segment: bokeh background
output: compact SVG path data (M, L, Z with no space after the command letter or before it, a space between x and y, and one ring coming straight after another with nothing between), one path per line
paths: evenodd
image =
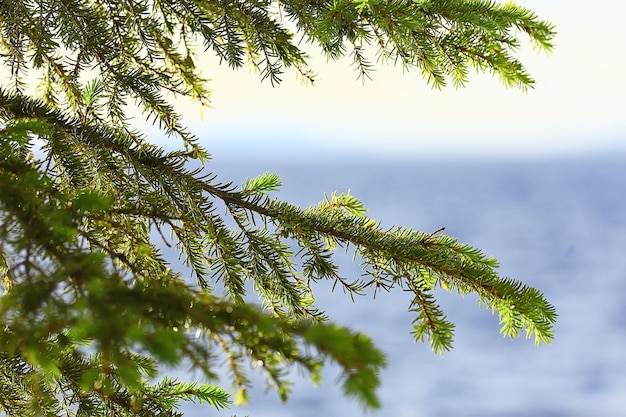
M346 59L328 63L315 48L310 48L311 66L319 75L314 86L304 84L291 72L284 73L284 81L275 88L247 70L232 71L210 56L203 57L203 72L212 87L212 109L201 109L181 99L176 104L213 158L206 166L223 180L238 183L267 171L279 173L284 184L275 197L305 206L319 202L325 193L350 191L365 202L369 215L387 226L402 225L429 232L445 227L445 232L500 259L502 275L514 277L542 290L560 313L553 345L536 347L532 340L501 338L497 316L479 308L476 298L438 292L443 309L457 326L454 349L442 357L431 354L428 345L413 343L410 333L412 316L406 311L410 298L402 292L370 294L353 301L340 291L331 292L331 283L317 287L317 301L334 321L369 334L388 355L389 364L383 375L379 394L384 407L372 415L402 417L496 417L626 417L626 107L625 2L618 0L519 0L522 4L558 26L553 53L536 52L526 44L519 55L536 80L535 89L525 92L506 88L489 75L475 75L464 89L432 90L417 72L402 73L401 68L379 65L364 84ZM323 383L316 388L296 373L292 398L284 405L257 377L249 406L219 411L205 405L185 405L186 416L314 417L367 415L357 403L342 396L336 369L329 366ZM137 117L137 126L151 133L150 138L168 148L180 146ZM342 274L351 279L360 277L359 265L342 259ZM179 372L178 377L189 380L198 376Z
M560 313L554 344L537 348L531 340L504 340L499 334L497 316L479 308L475 298L439 293L444 309L457 326L454 350L441 357L432 354L427 345L414 344L409 333L412 318L407 311L409 296L400 292L365 296L352 303L348 297L321 284L317 300L334 320L369 334L389 356L380 393L383 407L375 416L512 416L517 417L626 416L626 196L626 81L624 53L626 2L607 0L593 2L524 0L519 2L557 25L558 34L552 54L539 53L527 45L519 53L536 80L536 88L526 93L505 87L488 75L475 75L465 89L432 90L417 73L403 73L400 68L378 66L369 82L358 80L347 59L328 63L312 48L311 66L320 74L314 87L305 85L289 72L276 88L245 71L232 71L207 57L204 72L211 80L213 109L201 111L188 103L179 103L187 120L214 158L207 166L225 181L239 182L269 170L283 178L283 188L274 196L304 205L314 204L331 191L350 192L364 201L371 216L389 226L399 224L430 232L446 226L446 232L500 259L502 273L542 289ZM281 404L274 392L266 392L259 377L249 406L220 412L197 406L185 407L189 416L245 414L256 417L366 415L358 405L342 396L335 368L329 367L325 382L315 388L298 375L290 402ZM359 265L342 261L344 276L359 277Z
M477 246L500 260L502 275L514 277L542 290L559 312L554 343L536 348L532 340L502 338L497 317L479 307L476 297L437 292L447 316L457 325L454 349L442 357L432 354L426 344L414 344L410 335L412 315L407 312L410 296L400 291L365 295L353 301L339 290L332 292L330 283L315 287L318 304L337 322L367 333L388 355L389 367L382 373L381 410L373 415L402 417L489 416L549 417L626 416L626 361L624 354L626 343L626 212L624 159L620 157L574 157L515 161L463 159L419 160L373 157L350 160L346 157L319 159L314 153L308 158L294 158L271 161L223 156L214 160L215 171L239 183L248 175L270 169L283 177L284 185L278 196L305 206L316 203L326 191L349 189L367 203L370 215L388 226L399 224L430 232L446 226L446 233ZM262 378L257 378L249 407L212 413L205 407L188 407L190 417L210 415L278 417L359 416L368 415L354 402L343 397L337 380L338 370L330 367L322 384L315 388L304 378L299 378L289 402L281 404L274 392L265 393ZM359 278L360 266L344 259L341 270L346 278Z
M207 147L215 153L222 149L261 157L284 158L316 152L321 155L341 153L354 157L363 153L376 156L383 155L421 161L433 155L445 156L534 158L624 150L626 79L626 55L622 52L626 34L623 18L626 14L626 4L618 0L601 0L591 3L578 0L523 0L518 3L535 11L537 15L556 24L558 34L551 54L536 51L526 42L521 50L520 57L536 80L536 88L527 93L506 87L489 75L475 76L465 89L432 90L417 72L403 73L402 68L378 65L370 81L359 81L349 58L328 63L315 48L310 48L311 66L319 76L315 86L306 86L291 72L284 73L284 82L275 88L247 70L234 71L207 57L203 70L213 91L212 100L213 109L201 112L189 102L179 102L187 120L202 137Z
M369 334L389 356L380 393L383 407L375 416L512 416L517 417L626 416L626 196L626 81L624 53L626 2L607 0L593 2L524 0L519 2L557 25L558 34L552 54L538 53L527 45L519 53L536 80L536 88L526 93L505 87L488 75L475 75L465 89L432 90L417 73L403 73L400 68L378 66L370 81L360 82L347 59L328 63L312 48L311 65L320 74L315 86L303 85L292 73L286 73L282 84L274 88L247 71L232 71L207 57L204 74L211 79L213 108L202 112L188 103L179 103L187 120L214 158L207 166L225 181L239 182L267 171L279 173L284 185L276 197L304 205L314 204L331 191L350 192L364 201L371 216L389 226L399 224L430 232L446 226L446 232L500 259L502 275L514 277L541 289L560 313L554 344L537 348L531 340L504 340L499 334L497 316L479 308L475 298L439 293L444 309L457 326L454 350L441 357L432 354L427 345L414 344L410 335L409 297L401 292L365 296L352 303L348 297L321 284L317 300L334 320ZM192 405L185 408L189 416L245 414L256 417L366 415L358 405L342 396L335 368L329 367L325 382L315 388L297 374L292 399L284 405L258 378L249 406L220 412ZM342 261L344 276L359 277L359 265Z

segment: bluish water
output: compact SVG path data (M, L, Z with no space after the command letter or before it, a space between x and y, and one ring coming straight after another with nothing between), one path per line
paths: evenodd
M440 293L440 301L449 317L457 326L454 349L442 357L433 355L427 345L414 344L409 333L412 317L406 310L410 298L403 292L358 298L355 304L340 291L332 293L329 286L319 286L318 301L333 320L369 334L388 355L389 365L382 375L381 399L384 407L373 415L401 417L475 416L488 417L626 416L626 159L610 158L524 162L422 162L362 160L354 161L270 161L256 162L218 158L210 166L222 179L240 181L268 170L281 175L284 185L277 197L304 205L317 203L325 192L352 190L352 194L363 199L371 216L387 226L398 224L432 232L445 225L448 234L479 247L501 261L501 274L517 278L542 290L559 312L554 344L537 348L531 340L501 338L497 318L487 310L479 310L475 297L462 298L454 294ZM188 417L211 415L265 417L365 416L356 402L344 398L336 381L337 371L330 367L325 382L314 389L305 379L299 378L289 402L282 405L273 391L266 394L261 380L257 381L250 406L218 412L210 407L184 406ZM344 276L359 277L358 265L342 263Z

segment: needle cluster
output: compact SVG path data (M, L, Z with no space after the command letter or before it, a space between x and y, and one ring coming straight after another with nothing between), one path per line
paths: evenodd
M0 93L0 413L17 416L181 416L177 408L181 401L205 402L219 409L230 405L230 392L215 385L180 382L161 375L160 366L189 365L213 382L221 362L227 364L238 402L246 402L250 368L260 369L284 401L290 392L289 372L295 365L319 382L324 363L338 364L344 393L371 409L380 406L375 392L385 357L368 337L332 323L315 305L315 283L328 279L351 295L369 292L404 290L410 292L414 339L429 342L436 353L451 349L454 329L432 295L437 287L464 294L476 293L482 303L499 315L504 336L532 335L537 343L551 341L556 312L538 290L497 274L497 261L443 233L426 233L399 227L386 230L368 216L362 203L349 194L332 194L316 206L304 208L270 197L280 186L280 178L268 173L237 186L220 182L207 165L189 168L210 158L165 97L167 93L195 99L206 106L210 95L198 65L198 53L209 50L234 69L249 64L273 84L279 82L285 68L292 68L308 79L314 79L301 43L316 44L329 58L351 55L361 76L368 77L374 67L366 53L375 49L375 59L397 62L407 69L418 69L434 87L465 84L472 68L497 74L507 85L529 88L534 82L514 54L523 33L540 48L550 49L554 28L521 6L478 0L425 0L403 1L357 0L314 1L170 0L0 0L0 61L8 74ZM167 134L182 140L182 150L166 152L133 127L127 113L133 103ZM362 265L363 275L357 279L344 277L333 254L339 249L352 252ZM187 268L177 269L164 254L167 247L175 247ZM36 94L29 87L34 75L40 80ZM251 303L251 292L261 297L262 305Z

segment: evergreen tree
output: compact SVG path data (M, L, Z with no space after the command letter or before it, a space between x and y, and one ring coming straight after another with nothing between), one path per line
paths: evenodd
M487 0L283 0L0 0L0 59L8 73L0 90L0 390L0 409L6 416L180 416L177 407L181 401L206 402L219 409L231 403L229 391L213 385L180 382L162 375L158 366L187 364L214 379L216 361L227 359L237 400L245 402L249 367L260 367L283 400L289 393L288 369L302 367L317 382L323 363L334 362L341 368L344 393L372 409L379 405L375 391L385 358L367 337L332 323L315 307L314 288L317 281L332 280L350 294L400 288L413 293L414 340L429 342L436 353L450 349L454 330L432 295L437 286L460 294L477 293L481 303L498 313L504 336L532 335L538 343L551 341L556 312L538 290L497 274L498 261L441 233L426 233L399 227L386 230L366 215L363 203L348 194L333 194L317 206L301 208L268 196L281 185L278 176L267 174L246 181L241 187L219 181L206 163L199 169L189 168L194 159L204 163L210 158L164 96L166 92L208 103L208 90L198 68L198 52L209 51L233 68L251 65L269 82L278 83L286 67L313 81L301 43L316 45L330 59L351 54L361 76L367 77L375 58L418 70L433 87L465 85L471 69L496 74L507 86L532 87L534 81L514 55L523 35L539 48L550 49L555 29L521 6ZM179 150L167 152L154 145L126 116L130 105L136 105L169 136L181 139ZM365 279L350 280L342 275L332 255L337 248L354 252L361 262ZM189 268L175 271L160 248L174 245ZM247 290L260 294L263 306L248 302ZM219 281L226 291L221 295L211 286Z

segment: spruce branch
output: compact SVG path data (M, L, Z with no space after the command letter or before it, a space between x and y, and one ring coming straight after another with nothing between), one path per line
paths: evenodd
M269 196L280 187L280 179L271 173L247 180L241 188L222 182L207 167L188 168L196 159L205 164L209 157L165 95L188 97L207 107L210 93L200 69L197 41L234 69L249 64L274 85L289 67L306 79L314 80L299 39L318 46L331 60L350 54L360 78L369 78L374 68L368 55L373 44L376 58L419 71L433 87L466 85L472 70L494 73L508 86L530 89L535 82L515 55L523 32L538 49L551 50L555 27L518 5L485 0L407 1L356 0L259 2L198 0L86 1L0 1L0 60L10 72L10 82L0 88L0 412L10 415L180 416L176 409L180 401L207 402L218 409L230 405L228 392L216 386L174 381L166 376L154 385L162 364L189 363L209 379L215 379L215 358L225 358L240 402L247 399L248 368L259 368L284 401L290 393L289 369L303 368L315 383L320 382L323 363L333 362L339 365L344 392L370 409L380 406L375 390L386 359L367 337L331 323L315 305L314 288L317 281L330 280L350 295L400 288L413 293L408 309L415 314L413 332L416 340L429 340L435 353L451 347L454 329L432 295L437 286L463 295L475 293L483 304L499 315L502 333L513 338L524 332L538 343L551 341L556 312L538 290L497 274L498 262L474 248L437 231L426 233L398 227L387 229L368 217L363 203L348 193L327 195L320 204L305 209ZM183 149L166 152L133 127L126 111L132 102L167 135L182 139ZM333 255L341 248L359 258L366 279L344 278ZM175 246L189 270L174 271L154 236L167 247ZM27 74L41 77L39 98L28 95ZM262 306L249 303L249 289L261 296ZM220 281L227 293L216 296L214 284Z

